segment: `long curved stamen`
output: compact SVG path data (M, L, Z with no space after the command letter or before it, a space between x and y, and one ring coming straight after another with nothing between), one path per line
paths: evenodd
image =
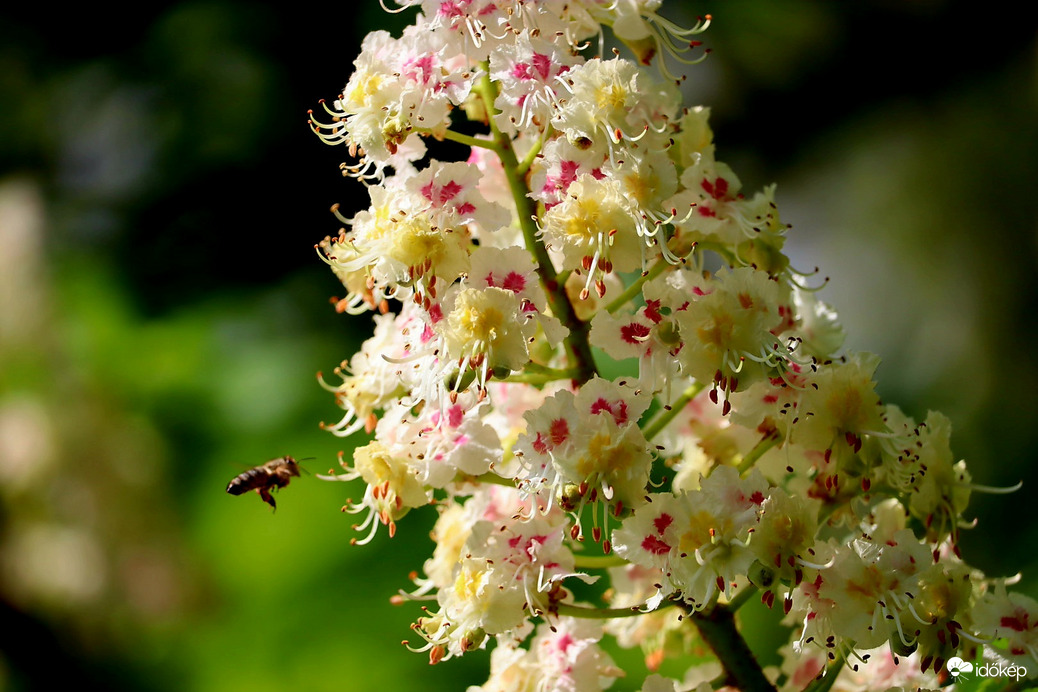
M916 643L917 638L907 639L903 630L898 611L895 609L882 606L882 609L886 618L894 621L900 640L907 646L911 646Z
M835 563L835 556L830 558L826 563L815 563L805 560L799 555L795 557L795 561L802 566L817 570L821 570L831 568Z
M350 420L354 419L355 413L351 408L339 423L331 426L321 424L321 429L326 430L338 437L348 437L357 432L365 426L365 420L358 418L349 423Z
M404 11L413 5L411 4L401 5L395 9L391 9L386 5L385 0L379 0L380 5L383 10L388 13L392 14L396 14Z
M998 487L979 484L959 482L955 482L951 484L953 487L970 489L971 491L989 494L1009 494L1020 490L1023 486L1023 480L1014 485L1007 487Z

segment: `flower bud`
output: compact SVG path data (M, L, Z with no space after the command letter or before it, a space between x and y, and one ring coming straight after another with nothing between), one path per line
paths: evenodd
M764 564L759 560L755 560L748 570L747 575L750 582L755 586L763 590L769 589L773 584L775 580L775 572Z

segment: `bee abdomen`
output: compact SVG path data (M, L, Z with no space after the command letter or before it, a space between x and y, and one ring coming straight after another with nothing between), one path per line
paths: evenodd
M226 492L233 495L239 495L254 489L264 483L263 477L269 475L261 466L247 471L234 478L227 486Z

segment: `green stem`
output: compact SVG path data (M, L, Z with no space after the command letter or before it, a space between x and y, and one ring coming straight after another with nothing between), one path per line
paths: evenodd
M494 484L514 489L517 485L512 479L502 477L492 472L488 472L477 476L473 476L466 474L460 474L456 477L456 481L461 482L468 481L476 483L485 483Z
M778 435L773 433L759 441L755 447L742 458L737 468L741 476L749 471L762 456L779 442L780 438Z
M472 147L478 147L488 149L499 153L499 145L493 141L474 137L448 129L444 134L444 139L454 141Z
M722 671L722 673L718 676L709 682L709 684L712 690L717 690L723 687L727 686L728 680L728 676L726 672Z
M637 278L615 299L606 305L605 309L610 313L614 313L635 297L640 294L644 283L656 277L664 271L668 266L672 266L665 259L661 258L647 271L642 274Z
M620 567L629 564L627 560L615 555L594 556L578 555L574 556L576 568L599 569L614 567Z
M711 251L720 256L728 265L733 267L737 265L736 256L732 253L730 248L720 243L705 241L697 241L697 248L701 251Z
M532 384L545 384L564 379L574 379L580 376L579 370L571 369L565 369L551 368L532 362L527 365L523 372L510 375L504 381L509 382Z
M570 330L565 340L565 347L571 364L579 375L573 379L580 384L588 381L597 375L597 369L590 349L588 324L579 320L557 275L546 248L538 236L535 205L529 195L529 189L512 145L511 139L497 127L493 117L497 88L486 72L477 88L489 115L489 127L510 188L527 249L531 252L552 313Z
M689 619L697 626L701 636L717 657L727 674L726 683L735 687L744 692L776 692L774 688L765 676L762 669L735 625L733 612L726 606L718 605L708 610L690 613Z
M531 149L520 163L516 172L522 176L526 175L542 148L544 143L549 136L552 129L550 124L546 126L542 135L533 145Z
M560 603L555 606L557 614L588 619L609 619L636 616L646 614L646 612L655 612L675 604L673 601L664 601L659 607L652 611L642 611L646 604L621 608L592 608L570 604Z
M758 593L758 588L751 584L749 584L743 588L727 603L725 607L732 612L736 612L748 601L755 595Z
M824 676L816 679L805 688L803 692L828 692L834 684L845 661L845 658L842 653L834 653L835 657L827 667L826 665Z
M657 415L643 430L644 437L650 441L666 427L685 407L691 400L703 390L704 385L697 382L690 386L673 404L664 407L664 410Z

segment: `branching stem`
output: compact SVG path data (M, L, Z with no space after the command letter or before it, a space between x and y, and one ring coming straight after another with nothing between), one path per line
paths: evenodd
M780 441L780 436L773 433L760 440L741 460L737 468L741 476L748 472L763 455Z
M594 556L580 555L574 555L575 567L589 569L600 569L614 567L620 567L629 564L627 560L615 555Z
M476 147L488 149L497 152L501 151L499 145L494 141L478 138L448 129L444 134L444 139L456 142L472 147Z
M672 404L665 408L643 429L643 433L646 439L650 441L666 427L685 407L697 395L704 389L704 385L697 382L692 385Z
M477 89L481 96L488 114L489 127L508 182L527 249L532 254L541 284L545 291L551 312L570 330L564 344L572 367L578 374L573 380L581 385L598 375L589 343L589 326L578 319L563 286L559 280L546 248L538 235L535 205L529 196L529 189L509 136L498 129L492 115L495 111L494 102L497 95L497 86L490 80L489 73L484 75Z
M638 277L616 298L606 305L605 309L610 313L614 313L641 293L643 285L648 281L658 276L669 266L673 266L665 259L661 258L643 274Z
M704 611L690 613L689 617L699 630L701 636L717 657L726 673L726 683L735 687L744 692L776 692L774 688L765 676L762 669L735 624L733 613L729 606L717 605Z

